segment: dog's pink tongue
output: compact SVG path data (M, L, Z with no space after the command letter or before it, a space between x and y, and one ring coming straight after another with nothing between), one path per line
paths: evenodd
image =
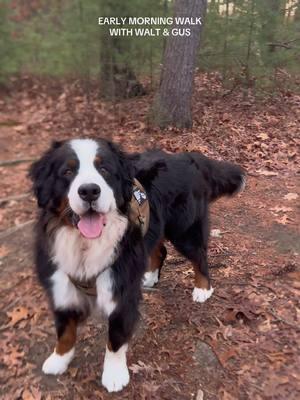
M92 214L88 214L81 217L79 222L77 226L81 234L85 237L89 239L97 238L101 235L105 222L105 217L100 214L94 213Z

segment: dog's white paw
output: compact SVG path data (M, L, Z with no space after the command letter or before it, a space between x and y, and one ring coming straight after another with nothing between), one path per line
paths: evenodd
M47 358L43 364L42 369L42 370L45 374L49 374L56 375L63 374L67 369L69 364L73 358L75 352L74 348L68 352L63 355L58 355L55 351Z
M121 390L128 385L130 378L129 373L126 362L126 355L127 345L124 345L115 353L106 349L104 364L104 368L102 376L102 385L110 392L116 392Z
M159 273L158 269L154 270L156 271L149 271L144 274L143 281L143 286L146 287L152 287L157 283L159 279L158 277Z
M206 301L206 300L210 298L214 290L212 287L210 289L206 289L200 288L195 287L193 290L193 294L192 294L194 303L195 302L199 302L202 303Z
M108 368L104 369L102 376L102 384L108 391L109 392L115 392L119 391L123 389L123 387L127 386L130 380L129 373L127 366L122 366L124 367L120 367L109 370Z

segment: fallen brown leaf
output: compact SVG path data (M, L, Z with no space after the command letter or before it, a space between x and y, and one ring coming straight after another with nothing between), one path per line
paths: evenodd
M234 397L229 393L223 389L221 389L219 393L219 399L222 400L236 400L236 397Z
M0 258L4 257L9 254L9 249L3 245L1 245L0 248Z
M19 366L22 364L22 360L24 356L25 353L23 351L16 347L11 347L8 352L6 352L3 356L3 362L8 366Z
M34 387L30 387L30 389L25 389L22 394L22 400L41 400L42 396L42 395L39 389Z
M270 210L276 212L276 213L281 212L288 212L294 210L290 207L280 206L277 206L270 208Z
M276 222L280 224L285 225L292 221L292 219L290 219L286 214L284 215L280 218L276 219Z
M259 175L268 176L277 176L278 174L277 172L265 170L258 170L256 171Z
M263 140L265 140L269 139L269 136L265 133L260 133L262 134L258 134L257 137Z
M220 362L225 369L226 365L226 364L229 359L234 357L238 355L238 353L236 349L232 347L232 348L227 351L224 352L219 355L218 353L218 358Z
M18 307L9 312L8 310L7 315L10 319L9 326L14 326L19 322L22 320L27 319L31 317L32 313L30 313L28 309L24 307Z
M298 198L298 194L296 193L289 193L285 195L284 198L285 199L289 201L292 200L296 200Z
M204 394L202 390L200 389L197 391L196 400L204 400Z

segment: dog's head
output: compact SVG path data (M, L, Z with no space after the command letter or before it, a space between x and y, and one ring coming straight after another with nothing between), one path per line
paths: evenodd
M64 222L78 227L83 236L90 238L99 237L106 220L106 216L109 212L117 210L123 213L126 211L132 195L133 175L131 164L126 155L115 145L102 139L97 140L87 139L77 139L63 142L54 142L49 150L36 162L32 165L29 174L33 182L33 190L38 202L39 207L55 214Z

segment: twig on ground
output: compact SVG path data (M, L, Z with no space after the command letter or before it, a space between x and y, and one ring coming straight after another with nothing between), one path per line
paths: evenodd
M2 198L0 198L0 204L5 203L11 201L16 201L26 198L30 196L30 193L22 193L24 194L16 195L9 196Z
M17 165L21 163L23 163L32 162L36 160L35 158L27 158L25 159L14 159L10 160L0 161L0 167L7 166L12 166Z
M14 307L14 305L20 301L20 298L19 297L15 297L15 299L13 301L8 303L7 305L2 308L2 312L5 312Z
M27 221L24 223L17 225L13 227L9 228L6 230L0 233L0 239L2 239L12 234L21 229L34 223L35 220L33 219L28 221Z
M227 256L231 255L229 256L236 254L233 252L227 252L226 251L216 254L209 254L209 257L216 257Z
M273 307L270 307L270 308L267 312L271 314L276 320L285 324L297 330L300 330L300 327L290 322L276 314L275 309L274 311Z
M186 260L182 258L183 259L167 259L165 262L165 264L170 265L178 265L186 263Z
M147 287L143 287L142 290L147 291L158 291L158 289L156 288Z
M256 289L264 288L267 289L275 294L277 294L275 290L268 286L261 284L256 285L252 283L248 282L238 282L226 281L225 285L229 285L227 284L238 286L250 286Z

